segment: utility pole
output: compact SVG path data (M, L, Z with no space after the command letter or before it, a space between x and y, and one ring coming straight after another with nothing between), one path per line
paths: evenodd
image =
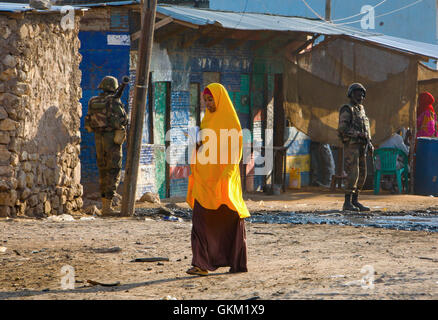
M149 73L153 42L156 12L157 0L142 0L142 17L137 62L136 77L134 91L133 103L131 111L131 118L127 144L128 149L125 170L125 176L123 184L123 192L121 212L121 216L132 216L135 208L135 199L142 135L144 118L146 106L146 100L149 78Z
M331 0L326 0L325 13L325 20L327 21L331 21Z

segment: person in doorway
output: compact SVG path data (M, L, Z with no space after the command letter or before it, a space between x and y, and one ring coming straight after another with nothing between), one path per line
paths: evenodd
M366 115L364 107L362 104L366 95L366 89L361 83L354 83L348 87L347 95L350 100L349 104L346 104L341 107L339 113L339 121L338 132L344 146L345 171L347 175L345 191L345 200L343 206L343 211L370 211L370 209L358 202L359 193L362 189L366 179L367 173L367 168L366 157L367 153L373 153L374 148L371 142L371 138L369 121Z
M187 270L188 274L204 276L220 267L230 266L230 273L241 272L247 272L247 250L245 224L244 219L250 216L242 195L239 163L242 157L242 131L239 119L226 89L221 84L212 83L204 90L203 95L207 110L200 126L202 144L198 146L191 161L191 171L186 200L193 210L191 240L193 257L192 262L193 267ZM224 130L238 143L229 142L229 136L223 136ZM202 160L208 153L209 161Z
M117 78L110 76L105 76L98 87L102 92L97 96L90 98L88 106L88 113L85 119L85 127L88 132L94 132L95 138L97 164L99 173L99 182L102 204L102 209L101 214L104 216L114 216L120 214L112 206L112 200L115 194L117 187L120 182L122 163L122 145L126 138L126 127L128 123L128 118L123 105L120 100L120 96L126 83L119 88Z
M435 102L435 98L428 92L424 92L419 95L418 102L419 100L419 105L417 109L417 132L416 137L438 137L438 126L437 117L435 111L433 107L433 103Z

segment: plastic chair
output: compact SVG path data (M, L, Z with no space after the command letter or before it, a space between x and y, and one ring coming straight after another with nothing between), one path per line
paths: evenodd
M402 175L404 175L405 184L404 185L407 194L408 192L408 158L406 154L400 150L395 148L382 148L375 150L373 157L374 169L374 194L379 194L382 175L396 175L399 193L403 192L402 191ZM403 159L403 166L401 169L397 169L397 159L400 155ZM376 164L377 156L380 160L380 169L376 169Z

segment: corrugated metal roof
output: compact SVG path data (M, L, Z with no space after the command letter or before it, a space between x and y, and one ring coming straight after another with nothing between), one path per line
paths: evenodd
M128 1L116 1L97 3L77 4L74 6L83 7L93 7L112 6L121 6L126 5L139 4L141 3L140 0L130 0Z
M157 8L157 12L175 19L191 23L197 25L206 25L213 24L220 25L225 28L240 30L259 30L282 31L303 32L311 34L319 34L331 36L345 36L362 41L369 42L377 45L406 53L415 54L431 58L438 59L438 45L421 42L364 31L356 28L328 23L323 21L304 18L255 13L245 13L216 11L207 9L193 8L184 6L160 5ZM136 4L140 4L140 0L126 0L128 1L107 2L75 5L74 8L78 10L90 7L113 6L119 6ZM20 12L33 10L28 4L10 3L0 2L0 11L13 12ZM51 10L36 10L39 12L56 11L60 11L63 6L52 6Z
M290 17L274 15L251 13L246 13L226 12L177 6L162 6L157 6L157 12L175 19L198 25L220 24L224 28L244 30L292 31L335 36L345 36L359 40L369 42L384 47L403 52L438 59L438 45L399 38L376 33L367 32L356 28L337 25L321 21L297 17Z
M371 35L367 36L349 36L360 40L372 42L381 46L389 48L396 50L408 52L420 55L431 58L438 59L438 45L431 44L402 38L395 37L384 35Z
M307 19L305 18L274 15L255 13L245 13L231 12L215 11L207 9L201 9L178 6L162 5L157 7L157 12L176 19L192 23L198 25L205 25L218 23L225 28L243 30L262 30L285 31L296 31L329 35L351 34L364 35L371 33L347 26L338 26L318 20Z
M62 10L63 6L53 6L53 4L49 10L37 10L33 8L30 7L29 4L21 3L16 3L0 2L0 12L24 12L28 11L45 12L59 12ZM76 10L86 10L86 8L76 7L78 6L71 6Z

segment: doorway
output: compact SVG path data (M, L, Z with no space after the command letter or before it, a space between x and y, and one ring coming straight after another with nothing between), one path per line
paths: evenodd
M154 129L153 131L154 143L156 190L160 198L168 198L170 194L169 173L169 164L166 160L166 150L168 149L170 142L165 140L166 134L170 128L170 102L171 82L155 82L153 88L154 110Z

